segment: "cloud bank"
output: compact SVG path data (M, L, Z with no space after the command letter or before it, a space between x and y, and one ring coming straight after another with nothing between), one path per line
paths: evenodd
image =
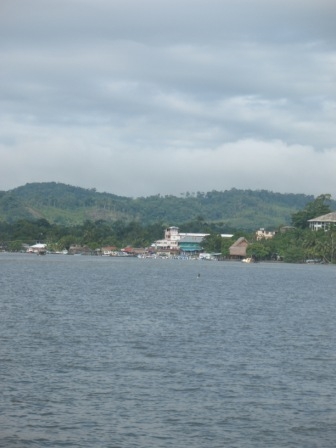
M177 194L188 191L203 191L241 188L312 194L330 193L336 196L336 35L334 28L336 9L332 1L226 0L142 1L128 0L48 0L5 0L0 7L0 54L1 58L0 85L0 189L7 190L28 182L57 181L127 196L146 196L152 194Z

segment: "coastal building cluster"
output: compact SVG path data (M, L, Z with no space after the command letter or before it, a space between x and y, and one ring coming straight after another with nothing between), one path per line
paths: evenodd
M156 251L167 251L189 253L199 252L203 249L201 245L204 238L210 234L204 233L184 233L180 232L178 227L173 226L165 229L164 233L164 237L162 240L158 240L153 243L152 246ZM221 234L221 237L226 238L230 238L234 235L230 234Z
M204 253L202 245L204 238L208 236L208 233L188 233L180 232L178 227L173 226L165 228L163 239L158 240L153 242L150 247L144 248L136 248L128 246L119 250L116 246L108 246L97 249L93 251L87 246L73 245L66 251L58 252L63 254L80 255L123 256L154 257L175 257L179 256L186 257L197 257L201 259L211 259L220 257L221 253L215 254L210 254ZM336 225L336 211L325 215L317 217L308 221L310 229L314 231L322 230L327 231L332 225ZM243 237L239 237L229 248L230 258L245 260L249 242ZM26 248L26 252L41 255L47 254L47 244L37 243ZM255 237L257 241L273 238L276 232L267 230L261 228L255 232ZM221 238L232 238L233 234L221 234ZM279 230L282 232L292 229L292 227L286 226Z

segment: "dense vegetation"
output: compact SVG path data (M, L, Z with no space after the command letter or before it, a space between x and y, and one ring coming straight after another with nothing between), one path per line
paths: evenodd
M118 221L111 223L102 220L96 221L86 221L84 224L70 227L56 224L51 224L43 218L35 221L27 220L20 220L14 223L0 223L0 246L7 250L22 250L22 244L34 244L38 242L46 243L51 250L58 250L69 249L70 246L76 244L82 246L87 246L92 249L109 245L117 246L119 248L129 245L138 246L142 247L151 244L154 240L162 237L163 232L163 228L161 224L154 224L146 226L142 226L136 222L126 223L122 221Z
M85 189L59 183L51 182L49 183L31 183L6 192L0 192L0 221L14 223L21 219L29 220L36 219L46 219L49 223L67 226L83 225L85 221L128 222L137 222L142 225L155 224L159 222L165 225L175 225L202 218L211 223L223 223L225 227L237 228L251 231L259 227L276 228L281 225L289 224L291 220L291 215L304 207L309 202L315 197L301 194L285 194L275 193L263 190L258 191L233 189L225 191L198 192L182 194L178 197L170 195L163 196L157 195L146 197L132 198L119 196L107 193L99 193L94 189Z
M315 232L309 229L296 229L294 228L283 233L279 231L272 239L256 241L253 234L245 235L250 243L247 250L247 256L252 257L257 261L274 261L297 262L303 262L309 260L313 262L336 263L336 227L328 232L320 231ZM220 253L225 257L229 256L229 246L242 234L238 232L232 239L224 239L219 236L213 234L206 238L203 246L206 251Z
M50 224L46 219L39 219L37 220L20 220L14 223L8 223L0 222L0 247L7 250L22 250L22 244L34 244L38 242L48 243L48 249L57 250L69 249L70 245L76 244L82 246L87 246L92 249L98 248L111 245L120 248L130 245L134 247L147 247L156 240L162 238L165 226L161 223L143 225L134 221L129 223L119 220L112 223L102 220L94 221L87 221L80 225L70 227L57 224ZM228 232L233 232L233 229L217 224L209 224L199 218L198 220L185 223L180 226L180 231L200 232L205 233Z

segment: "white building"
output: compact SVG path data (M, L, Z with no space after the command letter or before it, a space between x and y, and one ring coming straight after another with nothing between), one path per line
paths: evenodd
M156 247L154 248L160 250L178 250L178 243L180 239L179 231L179 227L170 227L165 229L164 234L164 239L155 241L152 245L152 247Z
M45 253L46 251L46 244L38 243L37 244L30 246L29 247L27 250L28 253L33 253L38 254Z
M260 228L260 229L256 231L256 237L257 241L259 241L263 239L270 239L274 237L275 233L274 231L267 231L263 228Z
M176 250L176 251L180 249L179 245L183 242L188 243L195 242L193 243L199 244L203 239L205 237L209 235L208 233L186 233L180 232L178 227L173 226L165 229L164 234L164 239L155 241L152 245L155 249L160 250ZM220 234L224 238L230 238L234 235L230 234Z
M331 225L335 225L336 227L336 212L331 212L331 213L324 215L308 220L310 229L317 231L318 230L329 230L329 229Z

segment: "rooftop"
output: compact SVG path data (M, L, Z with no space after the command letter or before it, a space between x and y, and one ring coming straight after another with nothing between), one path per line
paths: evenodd
M325 215L320 216L312 219L308 220L308 222L317 222L315 221L322 222L335 222L336 224L336 212L332 212Z

